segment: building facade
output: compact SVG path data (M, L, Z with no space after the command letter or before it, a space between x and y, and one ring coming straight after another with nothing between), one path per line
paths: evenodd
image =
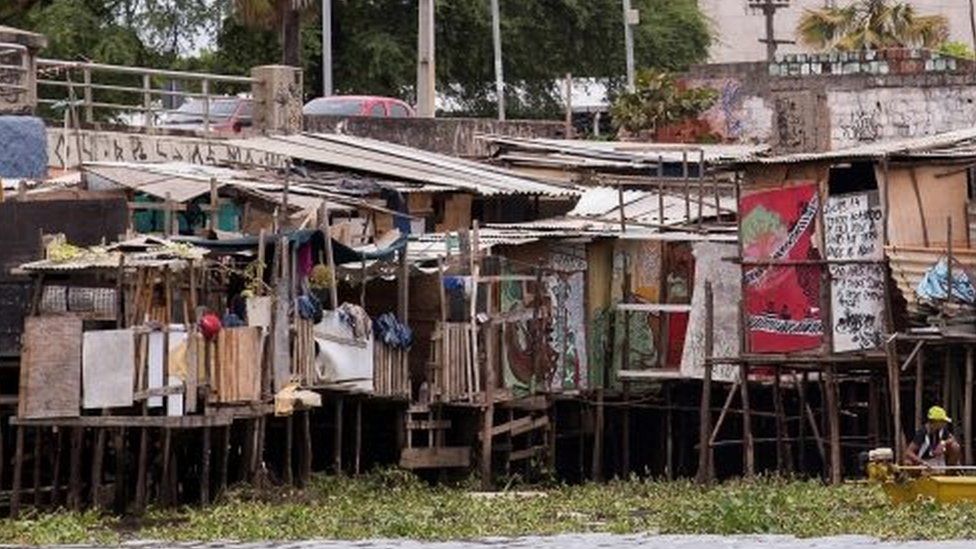
M711 21L715 32L715 40L711 48L710 62L721 63L764 60L766 55L765 44L759 41L765 34L765 22L761 11L749 8L750 0L699 0L699 6ZM910 0L921 13L930 14L938 13L947 17L950 22L950 40L972 44L968 3L964 0ZM782 40L794 40L796 27L804 10L820 8L826 5L843 3L848 0L789 0L790 5L777 11L775 20L776 38ZM779 53L800 53L809 49L793 44L782 44L779 48Z

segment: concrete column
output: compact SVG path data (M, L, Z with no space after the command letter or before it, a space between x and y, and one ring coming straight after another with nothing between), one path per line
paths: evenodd
M256 130L263 133L297 133L302 131L303 83L303 74L301 69L282 65L257 66L251 70L251 77L257 80L252 87L254 102L253 124Z
M39 51L47 46L47 38L42 35L8 27L0 27L0 65L20 65L25 70L0 69L0 114L32 114L37 107L37 72L36 61Z

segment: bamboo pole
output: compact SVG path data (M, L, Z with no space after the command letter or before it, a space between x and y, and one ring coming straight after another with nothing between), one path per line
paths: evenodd
M711 403L713 364L706 359L704 366L704 373L699 415L699 450L698 471L696 477L697 482L703 484L711 482L712 478L710 472L712 456L712 450L709 444L709 435L711 431ZM706 357L711 358L714 350L713 346L714 320L714 302L711 282L705 282L705 310L706 314L705 329L705 349Z
M924 372L924 351L920 349L920 352L916 355L915 374L914 401L914 428L917 432L922 426L923 405Z

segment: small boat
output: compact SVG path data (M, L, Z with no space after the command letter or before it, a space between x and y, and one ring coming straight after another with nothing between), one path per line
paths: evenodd
M976 477L963 474L976 472L976 467L967 466L957 467L932 468L921 466L902 466L894 463L894 452L889 448L879 448L869 452L867 466L868 480L879 484L892 501L897 504L916 501L920 498L934 500L941 503L968 502L976 502Z

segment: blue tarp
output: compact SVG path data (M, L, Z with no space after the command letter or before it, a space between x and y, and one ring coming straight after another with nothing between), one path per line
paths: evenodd
M948 275L947 260L943 258L934 266L927 270L916 289L916 293L923 298L934 300L945 300L948 296L947 287ZM954 265L952 276L952 295L954 300L976 305L976 289L966 272L959 266Z
M40 118L28 116L10 116L0 116L0 177L16 179L42 179L46 177L48 163L47 152L46 132L44 124Z

